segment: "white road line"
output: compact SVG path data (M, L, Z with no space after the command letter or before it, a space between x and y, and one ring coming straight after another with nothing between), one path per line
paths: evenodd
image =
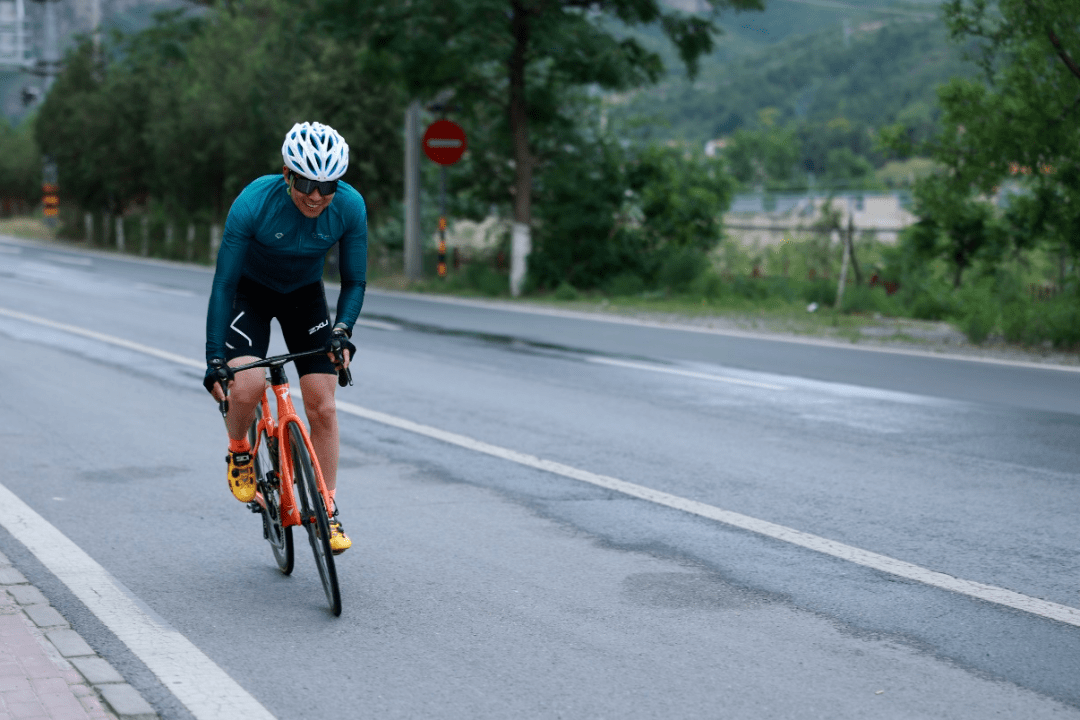
M134 286L136 290L147 291L183 297L194 297L195 293L189 290L174 288L147 283L138 283Z
M144 663L198 720L273 719L273 715L197 647L135 597L133 593L69 539L4 486L0 484L0 524L28 549L51 572Z
M101 333L0 307L0 315L9 317L44 326L118 346L152 356L175 363L204 370L207 363L193 360L169 352Z
M597 486L719 522L850 562L924 584L1080 627L1080 609L1035 598L1002 588L955 577L794 529L620 480L486 443L471 438L424 425L338 400L337 405L339 410L373 421L530 467Z
M1080 609L1029 596L999 587L955 577L906 562L791 528L631 483L487 443L471 438L338 400L337 409L352 415L529 467L590 484L643 500L691 514L916 582L1074 626L1080 627ZM201 368L204 364L121 339L0 308L1 314L61 329L187 365Z
M895 347L876 346L809 337L781 335L756 332L663 322L584 311L568 310L525 304L520 305L498 300L481 300L368 288L367 292L373 296L381 295L412 301L446 304L526 314L557 317L662 330L666 330L802 345L853 351L900 355L935 359L1074 373L1080 373L1080 365L1066 365L965 355Z
M389 331L400 331L402 326L386 322L360 318L356 320L355 325L358 325L374 329Z
M71 256L52 253L44 254L44 258L50 260L66 264L82 266L92 266L93 262L91 258L82 256Z
M777 385L711 374L673 368L650 364L626 361L596 356L586 357L587 362L674 375L692 378L747 386L775 390L786 390L786 387Z

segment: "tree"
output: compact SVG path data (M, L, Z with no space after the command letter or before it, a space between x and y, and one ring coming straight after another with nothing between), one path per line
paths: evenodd
M203 13L163 12L149 29L133 35L113 34L97 51L88 40L70 53L37 118L34 131L44 152L55 157L64 194L85 208L120 212L150 196L176 212L221 218L243 186L262 174L281 172L280 148L283 135L295 121L316 120L336 127L355 149L345 180L361 189L370 205L377 207L394 197L401 178L399 119L405 95L396 83L370 82L370 78L397 72L384 73L385 58L363 43L344 44L327 34L309 36L294 0L249 0L220 3Z
M6 215L14 212L25 211L26 206L37 202L42 193L42 170L41 153L34 139L32 124L25 122L18 126L13 126L5 121L0 120L0 212Z
M723 153L733 175L740 182L749 186L765 186L769 184L787 185L793 177L799 157L799 149L794 126L781 128L766 128L758 130L737 129Z
M623 89L658 80L663 69L660 57L631 38L621 38L616 23L626 26L659 25L676 47L691 76L696 72L698 58L711 50L718 29L714 21L721 9L757 10L763 8L763 0L702 0L710 13L692 16L670 9L658 0L413 0L404 3L397 0L363 6L350 0L327 0L320 13L326 28L345 35L371 37L376 47L393 49L410 90L417 96L428 97L443 89L453 89L462 115L488 123L487 136L501 141L497 154L512 165L512 179L507 189L513 210L515 264L521 268L530 250L535 174L558 150L548 139L575 121L564 113L563 102L569 89L596 86L606 89ZM516 295L521 289L519 276L512 288ZM502 127L490 127L496 120Z
M995 262L1003 255L1008 237L1007 232L993 205L984 199L976 198L945 176L933 175L916 183L916 213L921 219L910 231L916 251L928 257L945 257L953 269L953 288L960 288L963 273L979 256Z
M1029 0L1004 0L992 5L983 0L951 0L942 7L953 39L970 43L971 54L981 70L981 79L952 81L938 91L944 111L942 134L930 145L935 158L947 167L956 186L967 185L979 192L992 193L1006 180L1017 181L1029 191L1023 215L1029 218L1028 229L1047 234L1044 238L1080 249L1080 236L1060 231L1072 227L1080 209L1080 5L1068 0L1051 0L1036 3Z
M711 250L721 238L721 215L730 205L733 189L733 183L720 162L685 152L678 148L654 146L645 149L630 163L628 184L642 217L642 230L652 251L664 248L669 250L688 249L704 252Z

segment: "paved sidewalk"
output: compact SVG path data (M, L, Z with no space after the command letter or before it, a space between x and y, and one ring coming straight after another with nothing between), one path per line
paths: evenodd
M95 652L36 588L0 552L0 720L158 720L156 712L112 666Z

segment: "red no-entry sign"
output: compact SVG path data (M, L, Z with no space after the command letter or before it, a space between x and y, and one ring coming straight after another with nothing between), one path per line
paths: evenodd
M425 154L433 161L441 165L451 165L457 162L465 151L467 146L465 133L461 127L451 121L443 119L432 123L425 132L422 143Z

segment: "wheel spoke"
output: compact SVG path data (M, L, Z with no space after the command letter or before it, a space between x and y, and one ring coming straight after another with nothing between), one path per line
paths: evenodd
M261 416L261 405L257 411L256 419L249 433L249 439L253 446L258 445L254 458L256 475L259 489L263 497L262 512L266 538L269 543L279 569L285 574L291 574L294 564L294 550L291 527L283 527L281 520L280 505L280 477L277 471L276 453L273 440L268 437L264 431L260 433L259 442L256 443L255 429Z
M318 485L307 448L296 426L290 425L290 445L297 490L307 531L318 571L329 603L334 614L341 615L341 601L335 566L329 542L330 533L328 517L322 497L318 490Z

